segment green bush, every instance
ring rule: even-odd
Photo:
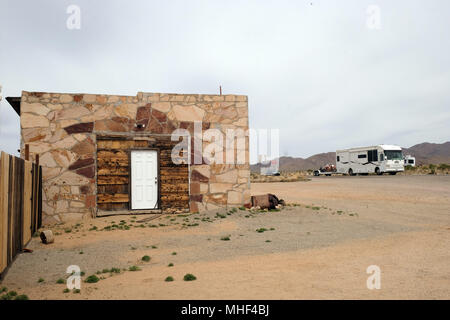
[[[110,269],[110,273],[120,273],[121,272],[120,268],[116,268],[114,267]]]
[[[100,279],[95,275],[92,275],[88,276],[85,280],[86,283],[95,283],[99,281]]]
[[[140,271],[141,269],[139,267],[135,266],[130,266],[128,270],[131,271]]]
[[[185,280],[183,281],[193,281],[197,279],[193,274],[186,274],[183,279]]]
[[[28,296],[24,294],[22,294],[17,296],[16,295],[15,300],[20,300],[24,301],[25,300],[29,300]]]
[[[142,257],[142,261],[147,262],[149,262],[151,260],[150,256],[146,255]]]
[[[165,278],[165,281],[168,282],[174,281],[174,278],[171,276],[169,276]]]
[[[58,284],[64,284],[65,282],[66,281],[62,278],[60,278],[55,282]]]

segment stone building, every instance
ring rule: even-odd
[[[138,213],[196,211],[212,210],[223,207],[247,205],[250,201],[250,178],[248,134],[243,137],[243,144],[235,143],[232,150],[218,151],[219,139],[227,140],[226,135],[228,130],[248,131],[248,104],[246,95],[216,95],[139,93],[135,96],[48,93],[23,91],[21,97],[6,98],[21,118],[21,153],[24,157],[25,144],[29,146],[30,155],[33,160],[39,155],[39,162],[43,167],[43,223],[48,224],[114,213]],[[203,156],[209,145],[214,147],[211,153],[215,160]],[[212,139],[205,141],[204,134],[215,129]],[[188,147],[178,152],[176,147],[182,145],[183,140]],[[224,138],[216,135],[221,132]],[[234,162],[226,161],[233,158]]]

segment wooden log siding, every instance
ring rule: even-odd
[[[130,151],[133,149],[159,149],[159,174],[160,208],[164,210],[168,209],[189,210],[189,178],[188,165],[177,165],[172,162],[171,155],[172,149],[178,142],[172,142],[169,136],[155,136],[145,140],[132,140],[134,138],[97,136],[97,203],[98,209],[103,211],[130,210],[131,208],[129,193],[130,193]]]

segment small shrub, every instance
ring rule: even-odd
[[[114,267],[110,269],[110,273],[120,273],[121,272],[120,268],[116,268]]]
[[[55,282],[58,284],[64,284],[65,282],[66,281],[62,278],[60,278]]]
[[[193,274],[186,274],[183,279],[185,281],[193,281],[197,279]]]
[[[312,210],[319,210],[322,208],[315,206],[311,207]]]
[[[66,287],[63,291],[63,293],[67,293],[71,291],[67,288]]]
[[[151,260],[150,256],[146,255],[142,257],[142,261],[147,262],[149,262]]]
[[[264,241],[268,243],[272,241],[270,240],[266,240],[267,241]]]
[[[244,211],[246,210],[246,208],[242,206],[243,207],[239,207],[239,210]]]
[[[266,231],[268,231],[268,229],[264,228],[260,228],[255,230],[257,231],[255,232],[262,233]]]
[[[75,294],[79,294],[81,292],[80,289],[73,289],[73,293]]]
[[[95,275],[92,275],[88,276],[85,280],[86,283],[95,283],[99,281],[100,279]]]
[[[128,270],[131,271],[140,271],[141,269],[139,267],[135,266],[130,266]]]
[[[8,288],[7,290],[7,287],[3,287],[0,289],[0,293],[7,292]]]
[[[230,240],[230,236],[224,236],[226,237],[221,237],[221,240],[224,241],[229,241]]]
[[[174,281],[174,278],[171,276],[169,276],[165,278],[165,281],[168,282]]]
[[[177,255],[177,252],[172,252],[172,255]]]
[[[175,265],[173,263],[169,263],[168,266],[169,267],[173,267]]]
[[[157,246],[153,245],[152,246],[151,245],[152,249],[157,249]]]
[[[17,295],[15,298],[15,300],[23,300],[21,301],[29,300],[28,296],[24,294],[20,294],[22,295]]]
[[[38,283],[41,283],[45,281],[43,278],[39,278],[38,281]]]

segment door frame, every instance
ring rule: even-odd
[[[158,148],[150,148],[146,147],[138,148],[140,147],[135,147],[128,150],[129,175],[129,183],[128,187],[129,199],[129,210],[131,211],[156,210],[160,210],[161,208],[161,189],[160,166],[160,149]],[[157,179],[158,183],[157,194],[157,204],[156,208],[146,209],[132,209],[132,187],[133,183],[132,178],[132,170],[131,153],[134,151],[156,151],[157,157]]]

